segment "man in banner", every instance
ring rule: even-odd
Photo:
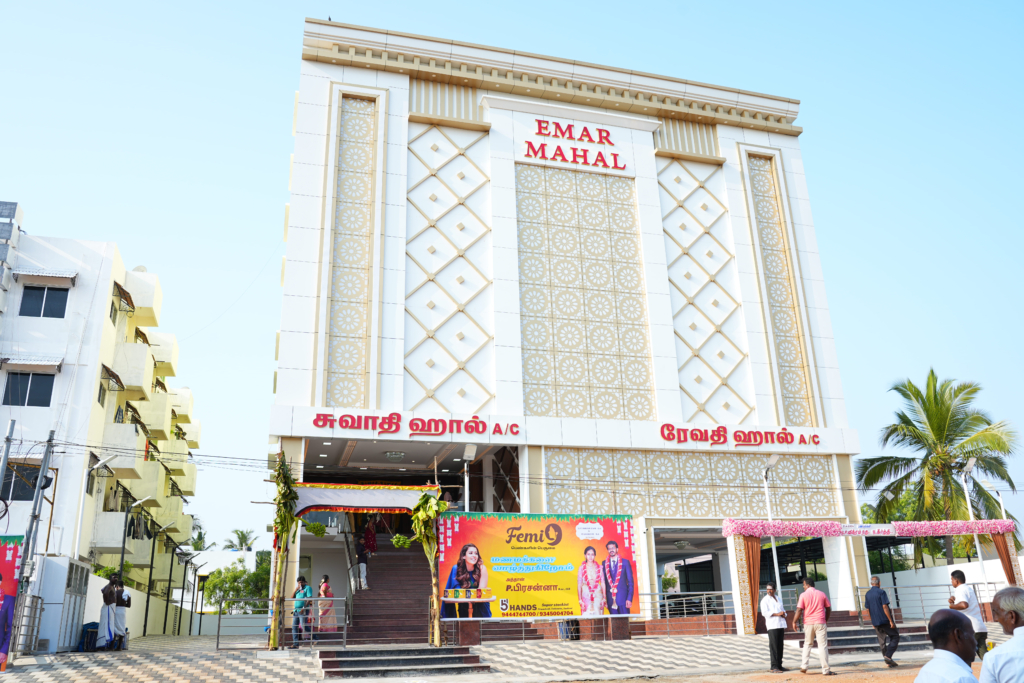
[[[630,561],[620,557],[618,543],[612,539],[606,545],[608,556],[602,563],[602,571],[608,610],[610,614],[629,614],[633,599],[634,579],[633,569]]]

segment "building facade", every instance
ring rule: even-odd
[[[192,535],[192,518],[182,507],[196,491],[196,467],[189,450],[199,446],[200,428],[189,388],[173,386],[178,375],[178,346],[174,335],[159,329],[163,296],[158,276],[141,267],[126,269],[115,243],[40,237],[21,232],[22,211],[15,203],[0,202],[0,253],[4,253],[0,314],[0,380],[4,384],[0,421],[5,426],[15,421],[8,468],[3,483],[10,533],[23,534],[28,525],[34,488],[49,434],[54,433],[49,475],[54,479],[46,490],[34,560],[32,593],[61,604],[65,583],[46,579],[47,572],[68,572],[69,564],[89,572],[96,566],[119,567],[122,553],[131,567],[125,582],[144,603],[148,586],[153,596],[167,595],[169,585],[180,587],[184,569],[177,561],[173,550]],[[55,632],[62,623],[61,609],[46,608],[40,633],[52,651],[59,645]],[[162,604],[159,620],[149,623],[148,632],[161,632]]]
[[[776,519],[860,521],[850,458],[859,451],[857,435],[848,426],[802,158],[795,100],[569,60],[309,19],[305,24],[285,225],[286,253],[270,441],[301,467],[305,481],[438,481],[470,510],[632,515],[642,532],[641,592],[659,593],[659,567],[690,557],[710,557],[715,590],[737,590],[742,551],[720,536],[724,518],[764,518],[768,513],[762,479],[770,455],[781,455],[769,474],[771,512]],[[853,609],[852,587],[868,580],[864,544],[846,539],[826,546],[830,590],[840,609]],[[465,444],[478,446],[464,490]]]

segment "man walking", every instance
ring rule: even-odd
[[[1024,683],[1024,589],[1014,586],[1010,586],[995,593],[992,604],[993,618],[1002,625],[1003,632],[1013,637],[993,650],[983,662],[980,679],[981,683]]]
[[[933,614],[928,625],[928,634],[934,648],[933,658],[922,667],[913,683],[976,683],[971,667],[976,647],[971,621],[960,612],[948,609],[940,609]]]
[[[298,576],[297,585],[292,597],[296,598],[294,605],[292,631],[292,642],[291,649],[297,649],[302,641],[304,634],[309,634],[311,630],[307,621],[311,612],[311,607],[312,590],[307,584],[304,576]]]
[[[828,676],[837,675],[829,669],[827,643],[827,622],[831,613],[831,605],[827,596],[821,591],[814,588],[814,581],[809,578],[803,578],[804,591],[799,597],[793,625],[805,614],[803,621],[804,637],[804,644],[801,667],[801,673],[807,673],[813,641],[817,642],[823,675]]]
[[[865,596],[865,603],[869,611],[872,625],[876,631],[881,653],[886,664],[891,668],[899,665],[891,658],[897,649],[900,640],[900,636],[890,609],[890,602],[886,592],[880,588],[880,579],[876,576],[872,576],[870,581],[872,586]]]
[[[766,587],[766,595],[760,603],[761,612],[765,620],[769,643],[771,665],[770,672],[775,673],[781,673],[787,671],[782,665],[784,636],[787,626],[785,609],[781,601],[776,595],[776,585],[770,581]]]
[[[962,612],[971,622],[977,646],[976,651],[979,658],[983,661],[987,648],[987,628],[984,622],[978,601],[974,591],[966,582],[965,574],[960,570],[956,570],[951,573],[951,583],[954,588],[954,594],[948,600],[951,608]]]

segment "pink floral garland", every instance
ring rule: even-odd
[[[737,535],[763,537],[769,536],[784,537],[832,537],[844,535],[841,523],[832,521],[791,521],[737,520],[730,518],[723,520],[723,536]],[[907,537],[983,534],[994,534],[1013,533],[1015,526],[1013,520],[980,520],[975,522],[965,521],[910,522],[892,522],[896,535]]]

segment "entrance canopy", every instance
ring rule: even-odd
[[[440,488],[432,485],[416,486],[336,484],[313,483],[295,483],[294,488],[298,495],[295,515],[300,517],[309,512],[320,511],[401,513],[408,512],[415,506],[424,492],[432,493],[436,497]]]

